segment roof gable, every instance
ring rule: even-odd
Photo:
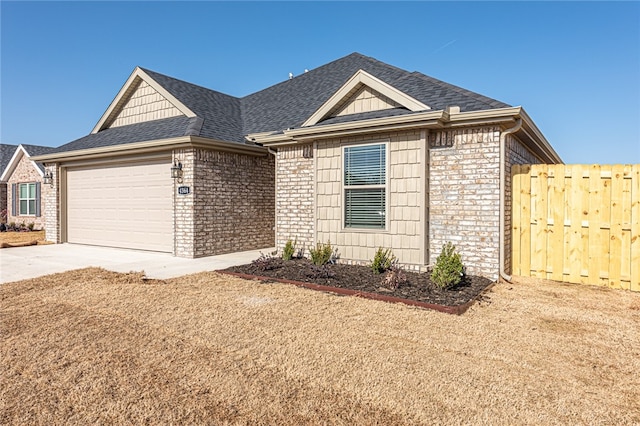
[[[422,111],[431,109],[430,107],[408,95],[361,69],[360,69],[317,110],[302,125],[302,127],[311,126],[316,124],[326,118],[347,114],[339,114],[345,111],[343,106],[354,103],[354,95],[358,101],[357,96],[362,93],[364,89],[368,88],[375,92],[377,99],[381,99],[385,102],[378,102],[379,108],[368,108],[364,110],[355,106],[353,113],[359,113],[399,107],[403,107],[411,111]]]
[[[142,69],[137,66],[102,116],[90,134],[95,134],[104,129],[183,115],[190,118],[197,115]]]
[[[34,145],[26,145],[20,144],[15,150],[9,161],[0,176],[0,181],[6,182],[13,173],[21,160],[25,155],[28,159],[29,157],[48,153],[54,150],[54,148]],[[32,161],[30,161],[33,166],[41,177],[44,176],[44,169],[43,164]]]

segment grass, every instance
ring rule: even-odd
[[[594,287],[530,281],[496,285],[487,299],[459,317],[409,307],[316,292],[282,284],[263,284],[208,272],[165,281],[145,281],[141,273],[119,274],[93,268],[0,285],[0,358],[0,424],[85,424],[89,423],[212,424],[640,424],[640,294]]]
[[[0,245],[3,243],[13,244],[17,244],[28,243],[33,241],[37,241],[39,245],[44,244],[52,244],[49,242],[45,241],[45,230],[40,231],[22,232],[0,232]]]

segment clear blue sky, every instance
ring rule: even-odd
[[[410,71],[415,70],[513,105],[522,105],[566,163],[640,163],[640,3],[636,2],[392,2],[284,2],[280,3],[166,2],[1,2],[1,103],[0,142],[59,146],[89,133],[136,65],[235,96],[243,96],[287,79],[289,71],[296,75],[356,51]]]

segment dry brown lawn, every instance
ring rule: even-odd
[[[547,282],[526,282],[496,285],[485,300],[460,317],[399,305],[322,293],[283,284],[264,284],[207,272],[165,281],[144,281],[141,274],[118,274],[99,269],[86,269],[0,286],[1,305],[0,424],[531,424],[640,424],[640,293]]]
[[[0,232],[0,246],[2,243],[15,244],[19,244],[28,243],[33,241],[37,241],[39,245],[44,244],[52,244],[49,242],[45,241],[45,230],[40,231],[24,232]]]

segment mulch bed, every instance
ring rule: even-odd
[[[219,272],[230,273],[247,278],[256,277],[264,281],[277,280],[325,291],[331,291],[341,294],[349,294],[392,302],[399,302],[438,310],[450,313],[461,314],[494,283],[490,280],[480,276],[466,275],[461,283],[449,289],[441,289],[430,280],[430,273],[419,273],[404,271],[407,281],[394,290],[383,285],[385,274],[376,274],[367,266],[339,264],[330,264],[318,269],[309,259],[293,259],[286,262],[279,258],[271,258],[266,264],[257,262],[228,268]]]

